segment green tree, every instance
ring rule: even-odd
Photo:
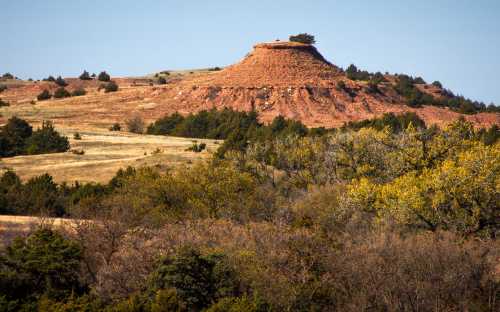
[[[56,80],[55,81],[55,82],[58,86],[63,87],[67,86],[69,84],[60,76],[58,76]]]
[[[9,301],[35,301],[44,295],[49,298],[60,299],[68,297],[72,293],[82,293],[83,287],[79,280],[79,274],[82,251],[78,244],[65,238],[51,229],[43,228],[37,230],[25,238],[19,237],[10,245],[6,249],[0,260],[0,291]]]
[[[38,101],[41,101],[50,99],[52,96],[49,91],[45,89],[46,90],[43,90],[40,94],[39,93],[37,97]]]
[[[60,99],[61,98],[71,97],[71,94],[63,87],[59,88],[54,92],[54,98]]]
[[[104,71],[103,71],[101,72],[100,72],[97,78],[99,81],[108,82],[112,79],[111,78],[109,74]]]
[[[80,80],[92,80],[92,78],[90,76],[89,71],[88,73],[85,69],[82,74],[79,77]]]
[[[196,250],[192,248],[186,247],[181,249],[175,256],[166,258],[162,261],[157,269],[153,274],[151,279],[150,288],[155,291],[162,289],[175,289],[178,295],[186,304],[189,309],[199,310],[208,307],[219,299],[237,294],[237,289],[238,283],[233,271],[229,268],[225,262],[225,258],[221,255],[213,255],[203,256]]]
[[[289,37],[289,41],[293,42],[297,42],[307,44],[314,44],[316,43],[315,38],[314,36],[306,33],[302,33],[297,35],[292,35]]]
[[[13,117],[8,120],[6,125],[1,128],[0,137],[0,144],[2,148],[0,151],[0,156],[8,157],[23,154],[25,150],[25,146],[27,141],[31,136],[33,132],[31,126],[25,121],[17,117]]]
[[[27,148],[26,150],[28,154],[36,154],[51,153],[64,152],[69,150],[70,146],[67,137],[60,135],[55,129],[51,121],[43,121],[42,128],[37,129],[27,141],[26,144]]]

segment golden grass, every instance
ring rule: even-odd
[[[83,150],[86,154],[78,155],[71,152],[6,158],[0,160],[0,172],[12,169],[24,180],[46,173],[52,175],[57,182],[108,182],[115,174],[118,169],[130,166],[136,167],[145,166],[156,166],[162,169],[188,163],[209,157],[211,153],[216,150],[218,145],[212,140],[143,135],[95,129],[91,130],[80,130],[76,128],[58,128],[60,132],[69,137],[72,150]],[[195,141],[207,143],[207,150],[200,153],[185,151]],[[73,140],[73,134],[78,131],[81,135],[82,140]]]

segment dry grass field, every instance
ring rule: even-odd
[[[71,150],[65,153],[61,153],[5,158],[0,160],[0,171],[12,169],[24,179],[45,173],[51,174],[57,182],[108,182],[114,175],[118,169],[130,166],[138,167],[143,166],[156,166],[163,170],[181,163],[185,164],[208,157],[218,146],[214,140],[193,139],[161,136],[141,135],[122,132],[112,132],[105,130],[85,130],[65,128],[57,129],[70,139]],[[193,141],[203,142],[207,144],[207,149],[199,154],[185,150],[193,144]],[[82,140],[74,140],[73,135],[77,130],[82,136]],[[84,151],[83,155],[74,154],[72,150]]]

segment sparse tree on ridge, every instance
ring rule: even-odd
[[[289,41],[293,42],[297,42],[307,44],[314,44],[316,43],[315,38],[314,36],[306,33],[302,33],[297,35],[292,35],[289,37]]]
[[[106,82],[110,81],[111,78],[109,74],[104,71],[102,72],[98,75],[98,80],[101,81]]]

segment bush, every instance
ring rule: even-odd
[[[338,91],[342,91],[346,90],[347,87],[344,81],[340,80],[342,81],[338,81],[336,84],[336,88]]]
[[[119,123],[115,123],[108,129],[111,131],[121,131],[121,127]]]
[[[81,88],[77,88],[79,89],[75,89],[71,94],[71,96],[81,96],[86,95],[86,93],[85,89]]]
[[[6,90],[7,90],[7,86],[5,85],[0,84],[0,93]]]
[[[370,79],[373,76],[367,71],[362,71],[357,68],[354,64],[351,64],[346,70],[345,72],[348,79],[353,80],[362,80],[366,81]]]
[[[314,44],[316,43],[315,38],[314,36],[306,33],[302,33],[297,35],[292,35],[289,37],[289,41],[292,42],[297,42],[307,44]]]
[[[0,100],[0,107],[3,107],[10,106],[9,103],[1,99]]]
[[[27,148],[27,153],[32,155],[35,154],[66,152],[70,147],[67,137],[62,136],[54,129],[53,124],[49,121],[43,121],[42,128],[36,130],[32,135],[26,142]]]
[[[134,133],[141,134],[144,132],[144,128],[145,124],[142,118],[143,117],[141,117],[137,115],[125,121],[128,131]]]
[[[441,83],[442,82],[436,81],[435,81],[431,84],[434,86],[438,88],[442,89],[443,87]]]
[[[55,81],[55,82],[58,86],[63,87],[67,86],[69,84],[60,76],[58,76],[56,80]]]
[[[15,78],[12,74],[8,73],[6,73],[2,75],[2,78],[8,80],[6,79],[12,80],[10,79],[15,79]]]
[[[73,136],[73,139],[76,140],[81,140],[82,138],[79,132],[75,132]]]
[[[158,84],[163,85],[167,83],[167,80],[163,77],[159,77],[158,80]]]
[[[54,92],[54,98],[58,99],[62,98],[71,97],[71,94],[63,87],[59,88]]]
[[[105,82],[109,82],[111,79],[110,75],[108,74],[104,71],[100,73],[99,74],[97,79],[100,81]]]
[[[204,143],[196,144],[198,143],[192,143],[194,144],[185,151],[192,151],[196,153],[202,152],[206,148],[206,144]]]
[[[52,76],[51,75],[46,78],[42,80],[44,81],[53,82],[54,82],[57,80]]]
[[[111,81],[106,84],[105,84],[104,88],[106,93],[113,92],[114,92],[118,91],[119,87],[118,86],[114,81]]]
[[[45,89],[46,90],[43,90],[39,95],[38,93],[37,99],[38,101],[42,101],[50,99],[52,96],[49,91]]]
[[[84,70],[82,74],[79,77],[80,80],[92,80],[92,78],[91,78],[89,73],[88,72]]]

